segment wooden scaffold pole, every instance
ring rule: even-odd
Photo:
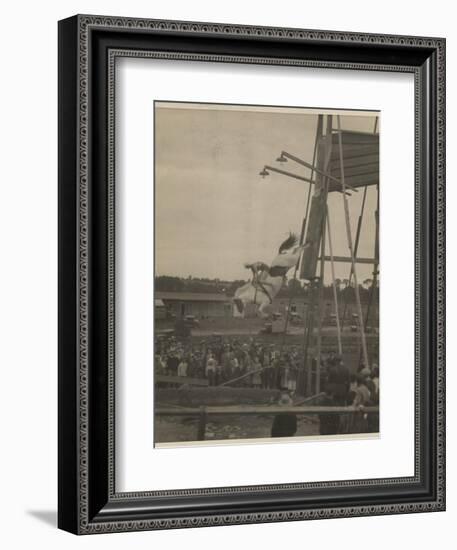
[[[341,181],[343,193],[342,194],[345,217],[348,246],[350,253],[353,274],[355,289],[356,301],[358,313],[358,322],[362,346],[363,357],[364,361],[364,366],[369,367],[366,339],[363,320],[363,316],[360,297],[357,274],[355,258],[350,222],[349,206],[347,200],[344,170],[343,150],[341,124],[340,119],[340,115],[337,115],[338,135],[338,140],[340,161]]]
[[[366,199],[367,193],[367,186],[365,186],[362,201],[360,212],[357,225],[354,247],[354,257],[357,258],[358,249],[364,213]],[[346,317],[347,308],[348,302],[346,293],[344,304],[343,312],[342,316],[341,329],[343,329]],[[353,273],[353,267],[351,263],[348,281],[348,287],[352,286],[351,285]]]
[[[305,395],[311,395],[312,365],[308,358],[309,352],[309,345],[314,325],[315,290],[314,285],[314,281],[310,279],[308,294],[310,294],[310,299],[307,310],[306,315],[303,315],[304,328],[302,352],[303,356],[302,382]],[[323,127],[323,115],[318,115],[313,156],[313,167],[315,167],[318,152],[319,140],[322,135]],[[302,243],[305,241],[306,226],[309,225],[309,216],[311,193],[311,187],[310,187],[307,200],[305,217],[302,229],[303,230]],[[314,182],[315,173],[313,168],[312,177]],[[303,265],[304,259],[303,254],[301,260]]]
[[[329,247],[331,266],[332,282],[334,299],[336,319],[337,328],[338,348],[338,352],[341,357],[342,354],[342,346],[341,331],[339,315],[338,298],[335,275],[334,262],[332,239],[331,234],[330,217],[328,211],[328,204],[327,207],[327,227]]]
[[[317,343],[316,364],[315,393],[318,394],[320,391],[320,376],[321,366],[322,344],[323,306],[324,299],[323,298],[324,277],[325,267],[326,223],[327,213],[328,212],[327,205],[329,180],[328,171],[328,166],[330,161],[332,150],[332,127],[333,119],[332,115],[327,115],[327,119],[325,139],[323,150],[323,171],[320,173],[324,174],[322,191],[324,199],[324,204],[322,220],[321,241],[321,254],[319,284],[319,297],[318,302],[319,306]]]
[[[318,332],[316,346],[316,361],[315,384],[315,394],[319,394],[320,390],[321,358],[322,352],[322,336],[323,314],[323,291],[325,267],[325,250],[326,228],[326,212],[324,215],[323,223],[321,249],[320,273],[319,278],[318,311]]]

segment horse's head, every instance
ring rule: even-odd
[[[297,236],[293,233],[290,233],[288,238],[279,246],[278,254],[271,264],[272,267],[281,267],[289,269],[297,264],[300,257],[302,250],[310,244],[303,245],[299,245]]]

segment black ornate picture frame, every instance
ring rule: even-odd
[[[445,126],[445,39],[367,34],[79,15],[59,21],[59,482],[58,527],[77,534],[177,528],[445,510],[445,503],[444,240]],[[416,370],[415,389],[415,476],[406,478],[372,479],[276,485],[156,491],[148,487],[140,493],[117,493],[114,482],[114,159],[114,63],[117,56],[295,66],[413,73],[415,90],[415,221],[416,248],[415,315]]]

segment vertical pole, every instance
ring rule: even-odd
[[[354,248],[354,253],[355,259],[357,256],[358,248],[363,217],[366,198],[367,192],[367,186],[365,186],[364,191],[361,208],[358,220]],[[347,304],[347,293],[345,299],[341,327],[343,329],[346,316]],[[348,286],[350,287],[352,279],[353,271],[352,263],[351,266],[348,281]]]
[[[377,199],[377,203],[375,213],[375,235],[374,252],[373,275],[372,285],[370,291],[369,300],[367,306],[366,316],[364,322],[365,331],[367,330],[371,309],[373,298],[374,293],[376,292],[377,284],[377,279],[379,271],[379,182],[376,187]],[[376,117],[374,127],[374,134],[377,134],[378,117]],[[360,350],[359,353],[360,356]]]
[[[317,287],[316,286],[316,280],[314,279],[311,283],[310,287],[311,295],[311,302],[309,307],[309,311],[307,329],[305,333],[304,350],[304,354],[306,369],[305,367],[306,375],[306,389],[305,387],[306,396],[312,395],[312,362],[309,361],[309,345],[312,334],[314,329],[315,307],[315,299]]]
[[[318,121],[316,137],[317,142],[316,163],[316,167],[321,169],[316,173],[315,178],[309,211],[308,220],[304,242],[310,245],[303,251],[301,265],[300,278],[310,280],[315,277],[316,273],[320,246],[321,238],[322,222],[326,198],[324,192],[325,177],[321,174],[325,168],[325,154],[323,136],[323,119],[324,115],[318,115]]]
[[[370,290],[370,296],[368,305],[367,310],[365,322],[365,328],[368,324],[369,317],[374,291],[376,290],[377,280],[379,261],[379,201],[379,188],[377,185],[377,208],[375,212],[375,239],[373,271],[373,277],[372,286]]]
[[[205,439],[206,423],[206,407],[202,406],[201,405],[198,419],[197,438],[198,441],[201,441]]]
[[[325,258],[326,222],[327,214],[328,210],[327,206],[328,192],[328,178],[326,175],[322,180],[323,187],[322,191],[323,195],[323,206],[321,236],[321,251],[320,274],[319,299],[318,331],[317,344],[316,371],[315,388],[315,394],[320,393],[321,350],[322,346],[323,303],[324,302],[323,295],[324,280]],[[332,115],[327,115],[326,133],[324,143],[320,168],[327,172],[332,150]]]
[[[377,186],[377,208],[375,212],[375,239],[374,254],[373,275],[372,286],[371,286],[369,298],[364,325],[367,330],[372,305],[374,294],[377,288],[377,282],[379,266],[379,186]]]
[[[312,364],[309,360],[309,347],[310,339],[314,329],[315,286],[314,281],[315,272],[312,277],[306,276],[304,263],[307,261],[304,255],[302,255],[301,278],[310,280],[310,291],[311,295],[306,318],[306,325],[304,326],[303,343],[303,374],[306,379],[304,383],[306,396],[311,394],[311,384]],[[321,154],[321,149],[319,145],[323,134],[323,115],[318,115],[315,140],[313,162],[313,166],[318,163]],[[308,195],[307,208],[307,216],[308,234],[311,218],[311,213],[309,212],[310,204],[310,195]],[[303,243],[305,239],[306,226],[303,226]],[[316,181],[313,188],[316,192]]]
[[[313,154],[312,166],[310,178],[311,182],[309,184],[305,210],[305,214],[302,221],[299,244],[302,245],[304,241],[311,196],[311,192],[313,185],[312,181],[314,178],[314,168],[316,159],[318,144],[318,138],[322,125],[321,115],[319,115],[316,131],[316,136]],[[288,327],[290,315],[290,310],[293,296],[290,292],[288,303],[281,347],[281,354],[284,345]],[[295,266],[293,278],[294,282],[296,280],[299,266],[302,255],[301,253],[300,257]]]
[[[318,323],[317,350],[316,356],[315,393],[316,394],[320,393],[320,382],[321,360],[322,336],[323,312],[323,306],[322,308],[323,300],[324,275],[325,261],[325,250],[326,228],[326,211],[324,214],[322,234],[321,251],[320,271],[319,282],[319,294]]]
[[[331,265],[332,280],[336,319],[337,327],[338,347],[338,351],[339,355],[342,355],[342,348],[341,333],[339,315],[338,300],[336,284],[335,276],[334,263],[333,251],[331,233],[330,219],[328,211],[328,204],[327,207],[327,225],[329,246]]]
[[[309,205],[311,193],[312,183],[310,183],[308,191],[307,204],[304,219],[303,217],[299,244],[302,245],[303,243],[306,225],[308,215]],[[283,334],[281,346],[281,352],[282,352],[288,327],[290,315],[290,310],[293,297],[292,292],[290,292],[286,314],[286,316]],[[300,261],[300,257],[295,266],[293,278],[294,282],[297,278],[297,274]],[[310,178],[313,179],[313,171]],[[315,161],[313,156],[313,166]],[[256,290],[257,293],[257,287]]]
[[[355,258],[350,223],[349,207],[347,199],[345,182],[343,154],[342,137],[340,118],[340,115],[337,115],[339,152],[340,160],[340,166],[343,202],[344,208],[348,246],[350,251],[354,282],[359,322],[359,327],[361,339],[364,362],[365,366],[369,367],[366,341],[364,328],[363,325],[363,315],[361,305],[357,274],[355,263]]]

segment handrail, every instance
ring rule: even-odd
[[[199,415],[203,412],[207,415],[257,415],[264,414],[269,415],[288,414],[309,415],[316,414],[320,415],[325,414],[342,414],[362,412],[367,413],[374,413],[379,412],[379,406],[368,406],[361,409],[350,406],[297,406],[263,405],[255,406],[249,405],[237,405],[233,406],[218,406],[196,407],[184,407],[177,409],[169,407],[157,407],[154,414],[162,416],[170,415],[174,416]]]

